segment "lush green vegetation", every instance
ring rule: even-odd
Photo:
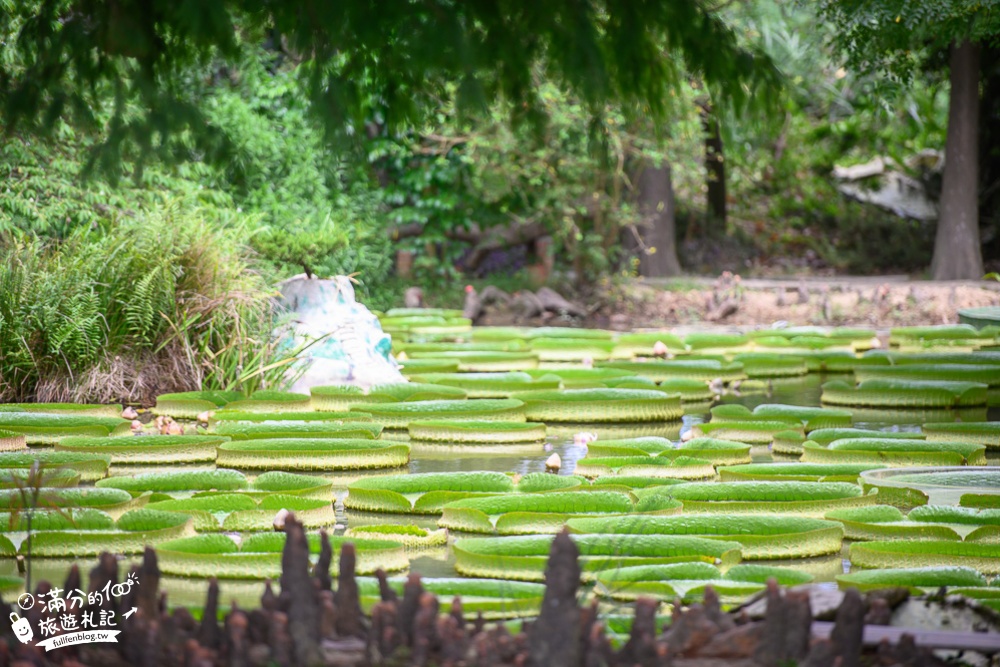
[[[206,388],[247,392],[275,385],[285,366],[271,344],[271,285],[290,274],[356,274],[362,299],[376,310],[397,305],[407,285],[423,285],[428,302],[456,305],[462,284],[488,282],[512,289],[542,280],[587,291],[601,290],[615,276],[739,267],[749,273],[814,270],[919,272],[930,266],[936,227],[846,199],[837,189],[831,169],[883,156],[935,195],[943,186],[917,154],[945,148],[950,90],[944,56],[954,42],[981,43],[981,145],[987,146],[998,90],[995,13],[981,3],[951,0],[906,13],[899,2],[820,3],[819,9],[769,0],[712,7],[698,1],[641,4],[612,0],[508,8],[496,14],[477,3],[408,3],[392,12],[370,12],[366,2],[348,2],[305,20],[296,1],[264,9],[253,2],[213,0],[196,9],[160,0],[109,12],[98,7],[67,13],[70,2],[8,3],[0,20],[0,177],[0,398],[103,401]],[[1000,256],[1000,223],[992,212],[998,159],[985,148],[980,159],[983,206],[976,214],[987,264]],[[647,236],[651,210],[678,246]],[[396,252],[412,259],[412,271],[395,272]],[[934,260],[935,272],[952,275],[955,264]],[[670,190],[677,206],[667,206],[654,188]],[[871,34],[871,17],[888,27]],[[971,257],[963,270],[979,271]]]
[[[494,362],[511,370],[433,375],[495,396],[467,396],[464,388],[409,381],[349,391],[340,385],[315,388],[311,395],[276,390],[175,392],[158,396],[155,409],[131,422],[118,407],[53,403],[0,403],[0,510],[0,563],[12,571],[23,560],[26,572],[5,584],[15,594],[62,567],[63,558],[107,552],[127,556],[153,546],[172,595],[200,588],[209,577],[260,581],[252,603],[268,578],[278,577],[291,514],[309,533],[300,544],[321,574],[346,542],[354,542],[360,572],[426,572],[429,566],[462,578],[435,580],[435,590],[455,595],[501,619],[537,613],[539,589],[508,583],[542,581],[554,535],[566,529],[579,552],[579,570],[559,569],[582,581],[587,599],[632,601],[639,595],[696,602],[712,587],[726,604],[743,603],[773,577],[784,586],[815,580],[865,588],[894,586],[996,598],[1000,483],[995,471],[1000,421],[986,422],[987,409],[934,409],[937,395],[973,389],[995,405],[981,368],[996,362],[997,330],[958,326],[903,327],[892,330],[888,349],[854,350],[856,341],[871,340],[873,330],[811,331],[820,349],[887,363],[859,366],[836,381],[840,392],[863,394],[868,382],[899,382],[876,414],[866,407],[831,407],[822,367],[772,386],[768,399],[746,394],[741,376],[685,378],[681,388],[712,387],[713,401],[682,401],[662,363],[653,361],[637,336],[596,329],[479,327],[466,323],[437,338],[449,344],[422,348],[427,360],[447,359],[479,351],[484,340],[522,353]],[[663,333],[678,357],[713,354],[719,364],[775,346],[774,336]],[[543,361],[551,347],[534,343],[554,340],[599,342],[627,368],[585,368],[581,362]],[[437,324],[421,310],[396,311],[381,318],[399,328],[395,344],[414,351]],[[906,369],[903,380],[865,379],[874,368]],[[812,347],[787,347],[784,356],[801,364]],[[690,437],[713,426],[727,428],[726,439]],[[849,540],[850,573],[844,575],[844,538]],[[533,382],[554,384],[547,389],[520,391]],[[539,367],[520,371],[526,357]],[[329,538],[346,523],[347,533]]]

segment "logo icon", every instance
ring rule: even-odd
[[[11,612],[10,619],[13,631],[18,640],[25,644],[29,643],[33,638],[33,631],[28,619],[19,617],[17,613]]]

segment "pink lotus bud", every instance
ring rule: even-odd
[[[655,341],[653,348],[653,356],[663,357],[668,354],[668,349],[666,345],[661,341]]]
[[[210,411],[205,411],[198,414],[196,418],[198,422],[203,423],[208,423],[210,418]]]
[[[133,406],[126,406],[122,413],[122,418],[125,419],[133,420],[138,417],[138,413]]]
[[[136,432],[144,430],[143,429],[143,424],[139,421],[134,419],[131,423],[131,430]]]
[[[554,453],[545,461],[546,468],[547,470],[558,471],[561,467],[561,458],[558,453]]]

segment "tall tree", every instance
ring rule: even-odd
[[[979,227],[978,186],[979,182],[978,157],[980,48],[979,44],[964,40],[952,45],[950,51],[950,86],[948,129],[945,150],[945,165],[939,209],[939,217],[932,263],[932,274],[937,279],[980,278],[983,272]]]
[[[925,65],[930,57],[943,51],[949,51],[950,82],[949,124],[945,150],[945,167],[932,269],[934,279],[979,279],[984,271],[980,246],[978,197],[980,44],[995,41],[1000,35],[1000,0],[822,0],[822,13],[839,27],[836,43],[854,68],[887,73],[885,92],[889,96]]]
[[[265,35],[301,64],[311,105],[332,135],[361,137],[365,121],[376,116],[391,129],[418,120],[425,109],[421,103],[445,81],[457,82],[463,111],[484,110],[490,101],[504,100],[516,119],[543,122],[537,90],[538,68],[577,94],[599,119],[606,102],[616,101],[644,117],[663,118],[671,87],[687,72],[702,78],[719,98],[740,105],[777,80],[777,73],[766,56],[743,45],[708,0],[548,0],[541,2],[518,0],[400,0],[389,5],[368,0],[262,2],[258,0],[31,0],[6,4],[0,15],[0,34],[17,36],[0,44],[0,123],[8,130],[48,131],[62,117],[106,131],[98,164],[114,174],[124,158],[154,155],[183,159],[170,139],[181,132],[202,138],[198,150],[225,160],[225,147],[197,105],[199,89],[209,84],[211,76],[192,76],[200,68],[209,73],[235,61],[245,40],[263,42]],[[664,57],[665,48],[680,58]]]

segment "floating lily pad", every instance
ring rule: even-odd
[[[514,397],[525,402],[525,414],[529,420],[545,422],[658,422],[680,419],[683,413],[679,396],[653,390],[604,388],[600,389],[571,389],[556,391],[533,391],[516,393]]]
[[[382,425],[369,422],[331,422],[327,421],[305,422],[296,421],[282,422],[271,421],[258,423],[224,422],[218,424],[214,430],[216,434],[227,436],[234,440],[293,438],[337,438],[374,440],[379,438],[383,429]]]
[[[865,506],[875,503],[875,495],[864,496],[860,488],[853,484],[834,482],[761,481],[713,483],[692,483],[670,487],[668,492],[683,503],[685,512],[698,513],[712,512],[749,514],[792,513],[804,516],[820,517],[826,512],[835,508]]]
[[[575,535],[571,536],[580,552],[579,560],[583,580],[593,580],[596,572],[635,565],[648,565],[687,562],[718,563],[726,568],[739,562],[740,548],[738,543],[682,536],[648,535]],[[452,547],[456,558],[455,569],[463,575],[542,582],[552,540],[551,536],[521,536],[516,537],[462,538]]]
[[[193,471],[181,470],[157,473],[148,473],[136,475],[116,476],[101,480],[96,483],[96,487],[122,489],[136,495],[148,492],[170,493],[184,491],[203,491],[208,490],[229,491],[247,489],[249,484],[244,474],[234,470],[219,469],[217,470],[197,470]]]
[[[741,543],[743,558],[748,560],[800,558],[817,556],[840,552],[844,531],[837,522],[813,518],[776,515],[772,516],[720,515],[692,515],[610,518],[570,518],[567,524],[573,533],[685,535]]]
[[[926,589],[937,589],[943,586],[986,586],[986,578],[974,569],[967,567],[938,566],[936,567],[898,568],[852,572],[837,577],[838,584],[843,588],[852,587],[863,591],[899,587],[906,587],[919,593]]]
[[[91,508],[103,510],[113,516],[117,516],[137,505],[130,494],[120,489],[80,488],[62,488],[45,487],[25,493],[17,489],[0,489],[0,509],[13,510],[28,507],[53,508]]]
[[[596,362],[601,368],[614,369],[626,372],[626,374],[646,377],[658,382],[679,378],[706,381],[719,380],[723,382],[729,382],[748,379],[742,363],[702,359],[690,360],[653,361],[642,362],[632,361],[618,361]]]
[[[719,474],[722,481],[792,481],[815,482],[845,482],[856,483],[861,473],[867,470],[879,469],[884,466],[877,464],[791,463],[755,463],[727,466],[719,469]]]
[[[166,574],[188,577],[210,577],[244,579],[277,579],[281,573],[281,561],[286,535],[282,533],[255,533],[245,537],[239,547],[231,538],[221,534],[211,534],[173,540],[158,545],[157,550],[159,568]],[[329,537],[335,560],[343,544],[350,542],[355,546],[357,557],[357,573],[372,574],[379,568],[389,571],[405,570],[409,564],[403,545],[396,541],[372,539]],[[319,535],[308,534],[309,549],[314,556],[318,555],[320,545]]]
[[[110,455],[113,464],[183,463],[209,462],[216,460],[216,447],[230,440],[224,436],[192,435],[157,435],[120,438],[106,437],[65,437],[57,445],[57,451],[92,453]]]
[[[16,469],[0,470],[0,488],[24,489],[39,485],[50,487],[76,487],[82,479],[80,473],[68,468],[48,467],[40,469],[35,475],[30,469]]]
[[[6,452],[0,453],[0,469],[12,470],[17,469],[30,469],[36,461],[42,469],[57,468],[65,468],[70,469],[78,473],[82,481],[92,481],[102,478],[106,474],[111,459],[110,455],[46,450],[33,450],[17,452]]]
[[[944,408],[978,406],[987,406],[988,388],[986,384],[965,382],[891,380],[874,379],[862,381],[856,386],[839,379],[823,384],[822,402],[838,405],[888,407],[895,408]]]
[[[333,505],[329,500],[320,500],[291,495],[277,494],[265,496],[256,501],[249,494],[216,494],[155,502],[148,505],[149,509],[187,514],[193,517],[195,528],[200,532],[212,532],[219,531],[234,532],[274,530],[275,519],[281,510],[293,512],[298,520],[308,528],[331,527],[337,523]]]
[[[231,402],[226,404],[227,409],[254,412],[272,412],[281,411],[285,412],[312,411],[309,395],[296,393],[268,390],[258,390],[248,398]]]
[[[458,387],[427,383],[408,382],[373,386],[366,391],[359,387],[351,385],[317,386],[311,389],[313,407],[317,410],[335,412],[348,412],[354,405],[439,400],[465,400],[468,396],[466,391]]]
[[[102,522],[84,519],[74,514],[70,523],[75,525],[54,527],[49,529],[36,529],[34,525],[31,543],[31,557],[69,557],[92,556],[105,552],[124,554],[141,553],[146,546],[167,540],[194,534],[190,518],[185,515],[160,512],[143,508],[129,511],[122,514],[112,527]],[[21,544],[21,554],[27,550],[26,542]]]
[[[625,494],[605,491],[585,492],[557,492],[538,494],[511,494],[485,498],[463,499],[446,504],[438,524],[445,528],[467,532],[507,535],[517,535],[559,532],[567,520],[573,516],[602,515],[636,515],[648,516],[663,512],[673,513],[677,508],[677,502],[664,495],[653,495],[636,502]]]
[[[714,407],[711,411],[712,423],[736,422],[741,423],[756,421],[769,422],[786,422],[790,424],[801,425],[808,431],[827,428],[849,427],[852,422],[852,414],[848,410],[778,404],[762,404],[751,410],[740,404],[727,404]]]
[[[243,469],[332,470],[352,470],[399,467],[408,464],[410,450],[409,445],[397,442],[332,438],[328,439],[287,438],[283,439],[259,439],[227,442],[218,446],[217,465]]]
[[[122,406],[118,404],[93,404],[71,403],[18,403],[6,405],[31,413],[63,414],[68,415],[100,417],[120,419],[122,414]]]
[[[984,445],[989,449],[1000,449],[1000,422],[945,422],[941,423],[925,423],[922,428],[927,440],[933,442],[959,441],[966,442],[976,442]]]
[[[536,379],[524,372],[508,372],[506,373],[471,373],[431,374],[410,378],[418,381],[444,385],[457,388],[467,393],[469,398],[509,398],[513,392],[537,389],[558,389],[562,382],[556,377],[546,380]],[[439,398],[452,398],[449,396],[440,396]]]
[[[348,538],[355,537],[378,539],[387,539],[399,542],[409,549],[422,549],[446,546],[448,539],[448,530],[442,529],[431,530],[412,525],[390,524],[373,524],[369,525],[348,528],[343,535]]]
[[[544,441],[546,436],[546,427],[544,423],[528,422],[473,420],[422,420],[408,423],[408,431],[411,439],[415,441],[478,445],[483,444],[539,443]]]
[[[232,391],[192,391],[188,392],[170,393],[157,396],[156,403],[152,410],[154,414],[171,416],[177,419],[194,419],[203,412],[210,412],[223,407],[227,404],[244,398],[243,393]]]
[[[526,475],[516,484],[512,478],[501,473],[487,472],[427,473],[378,477],[360,480],[348,486],[348,494],[344,502],[346,508],[366,511],[423,514],[439,514],[444,505],[455,500],[516,492],[534,492],[567,489],[581,486],[581,479],[571,477],[562,477],[537,473]]]
[[[849,557],[853,566],[865,568],[900,568],[942,566],[960,566],[969,567],[987,575],[1000,575],[1000,544],[992,544],[963,541],[876,541],[874,542],[858,542],[851,545]]]
[[[407,428],[410,422],[432,420],[464,420],[468,419],[498,421],[526,421],[523,402],[515,399],[476,399],[474,400],[437,400],[375,404],[362,403],[351,407],[352,412],[362,411],[370,414],[379,422],[390,428]]]
[[[947,526],[907,521],[903,513],[897,507],[886,505],[875,505],[870,507],[835,510],[827,513],[826,518],[840,522],[844,527],[846,537],[850,539],[871,541],[896,539],[903,540],[960,540],[961,536],[954,530]]]
[[[820,463],[878,463],[889,467],[938,466],[985,465],[985,446],[972,443],[944,442],[938,443],[909,439],[856,438],[835,441],[826,447],[807,441],[803,446],[802,461]]]
[[[585,457],[577,462],[574,473],[590,478],[606,475],[622,475],[659,477],[691,480],[708,478],[715,476],[715,467],[709,460],[687,456],[679,456],[672,458],[657,456],[653,457],[646,455],[640,456],[606,457]]]
[[[455,598],[460,598],[463,610],[466,614],[481,615],[485,619],[494,620],[538,616],[544,594],[544,585],[535,583],[507,581],[490,579],[446,578],[421,578],[421,585],[424,590],[437,596],[441,609],[447,609]],[[362,607],[367,613],[381,598],[377,580],[358,578]],[[387,583],[401,598],[406,578],[389,578]]]
[[[126,436],[131,434],[131,422],[119,418],[25,412],[0,412],[0,430],[22,434],[28,444],[49,445],[55,444],[67,436]]]

